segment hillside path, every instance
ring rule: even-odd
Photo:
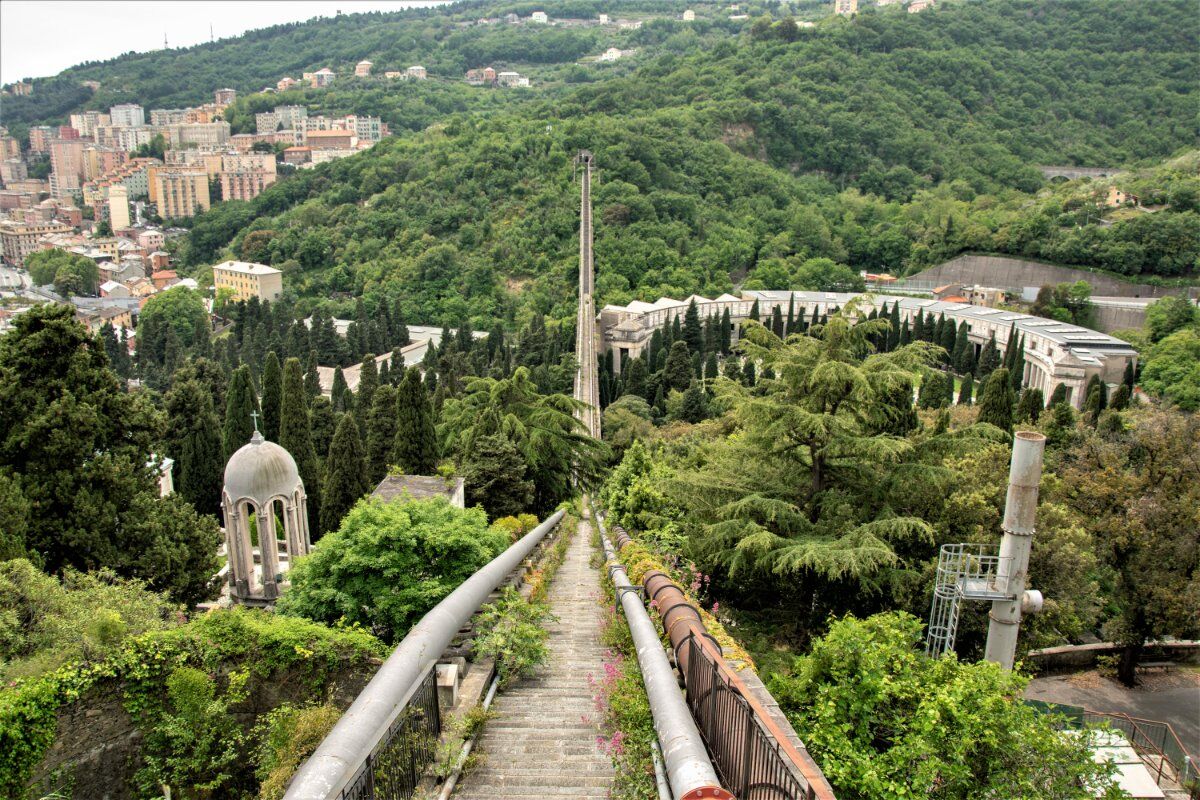
[[[581,520],[548,593],[548,601],[557,620],[549,623],[549,658],[533,679],[522,679],[497,696],[492,706],[495,717],[486,723],[475,747],[484,760],[465,774],[452,797],[461,800],[490,800],[497,797],[512,800],[565,797],[601,800],[607,797],[613,774],[611,761],[596,744],[598,712],[594,709],[589,674],[598,679],[603,673],[602,610],[597,600],[600,590],[600,570],[590,566],[591,524]]]

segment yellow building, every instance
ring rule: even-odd
[[[233,300],[248,300],[253,297],[266,301],[276,301],[282,296],[282,272],[269,266],[257,263],[234,261],[226,261],[213,267],[213,281],[218,293],[223,289],[233,290]]]
[[[109,218],[111,229],[115,231],[130,227],[130,220],[127,188],[121,184],[114,184],[108,188],[108,199]]]
[[[209,180],[207,171],[201,166],[196,167],[152,167],[150,199],[157,204],[159,216],[164,219],[181,218],[189,218],[210,208]]]

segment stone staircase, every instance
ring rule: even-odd
[[[606,799],[614,775],[610,760],[596,745],[599,715],[593,704],[588,675],[602,676],[604,646],[598,641],[603,617],[598,602],[600,571],[589,566],[591,529],[589,523],[581,521],[547,597],[557,621],[549,623],[549,659],[534,678],[519,681],[497,696],[491,708],[495,715],[486,724],[474,748],[483,760],[464,775],[452,797],[462,800],[490,800],[495,797],[516,800],[562,797]]]

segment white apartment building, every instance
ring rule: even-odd
[[[112,125],[120,127],[137,127],[145,125],[145,113],[142,106],[135,104],[121,104],[110,108],[110,117]]]

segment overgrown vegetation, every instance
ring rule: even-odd
[[[104,693],[116,694],[144,737],[139,759],[143,766],[136,779],[140,796],[160,797],[163,785],[173,788],[175,796],[196,797],[207,791],[233,797],[255,790],[260,758],[253,727],[231,716],[232,709],[270,683],[285,680],[286,692],[299,697],[323,696],[330,688],[333,677],[363,667],[383,653],[383,646],[366,632],[351,628],[335,630],[307,621],[239,609],[206,614],[179,628],[133,636],[105,660],[69,664],[42,676],[20,681],[0,692],[0,792],[12,797],[25,796],[26,783],[54,740],[58,714],[76,703],[86,703]]]

